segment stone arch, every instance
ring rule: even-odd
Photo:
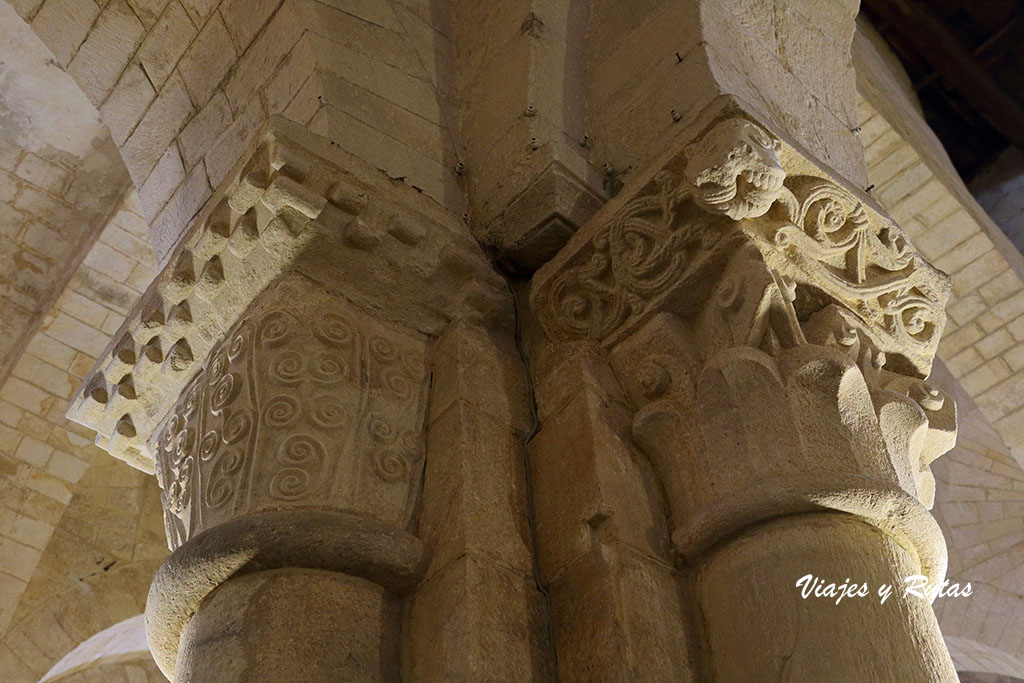
[[[0,381],[4,378],[45,313],[50,309],[71,273],[98,234],[129,183],[116,149],[97,113],[71,78],[55,65],[48,51],[7,3],[0,3],[0,174],[4,191],[0,195],[0,237],[9,247],[0,259],[0,315],[5,323],[0,329]]]
[[[37,681],[55,666],[57,662],[101,631],[143,612],[151,579],[166,555],[159,490],[154,478],[104,455],[83,475],[19,603],[13,623],[0,640],[0,680],[17,683]]]
[[[946,535],[949,558],[948,579],[961,583],[971,582],[972,594],[969,598],[946,597],[935,602],[936,614],[959,670],[1024,677],[1024,473],[1014,459],[1010,450],[972,404],[965,391],[956,396],[960,408],[958,445],[932,467],[937,481],[936,502],[933,513]]]
[[[851,131],[857,124],[855,79],[849,52],[859,3],[847,1],[820,3],[755,3],[733,0],[640,0],[624,3],[604,0],[593,3],[587,45],[587,127],[594,139],[593,162],[597,168],[609,167],[622,179],[643,166],[643,161],[691,122],[699,122],[719,96],[726,96],[784,129],[855,185],[866,186],[866,173],[862,148]],[[729,54],[729,47],[739,47],[745,55],[741,63]]]
[[[58,65],[66,69],[99,111],[139,192],[158,260],[165,256],[268,119],[278,115],[300,124],[460,213],[463,201],[453,160],[453,136],[442,110],[442,53],[446,52],[443,20],[437,19],[430,0],[381,0],[342,10],[328,3],[221,0],[113,0],[101,8],[91,0],[29,0],[17,3],[18,12],[51,50]]]
[[[1024,663],[1019,659],[999,650],[970,639],[953,636],[947,636],[945,640],[962,682],[967,683],[1017,683],[1023,679],[1021,673],[1024,669]]]
[[[40,683],[67,683],[100,679],[106,681],[152,681],[161,683],[165,680],[152,660],[145,632],[144,615],[140,614],[124,620],[96,634],[82,643],[64,657],[40,679]]]

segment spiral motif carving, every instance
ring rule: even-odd
[[[195,431],[190,427],[186,427],[179,432],[175,438],[173,446],[174,458],[174,463],[179,463],[192,453],[195,441]]]
[[[233,475],[239,471],[243,462],[243,457],[241,451],[233,449],[225,452],[216,462],[213,468],[211,482],[206,491],[205,499],[206,505],[215,509],[223,506],[231,497],[235,490],[235,481]]]
[[[331,307],[316,308],[290,291],[287,306],[276,300],[274,308],[257,308],[227,333],[186,390],[164,428],[158,452],[158,474],[165,486],[167,536],[176,544],[231,515],[290,505],[335,505],[406,522],[416,488],[406,489],[422,456],[418,442],[424,409],[421,382],[426,379],[425,342],[420,336],[370,320],[358,310]]]
[[[234,444],[246,438],[252,429],[252,416],[251,411],[247,408],[239,408],[232,411],[225,421],[223,431],[223,440],[225,444]]]
[[[347,378],[348,374],[348,369],[346,364],[338,359],[328,354],[321,354],[311,360],[309,365],[310,377],[315,381],[326,384],[339,382]]]
[[[167,490],[167,499],[166,506],[174,515],[180,515],[184,510],[186,497],[186,477],[190,478],[191,473],[189,468],[183,468],[172,482]]]
[[[234,336],[227,351],[227,357],[232,361],[237,361],[243,357],[245,349],[248,332],[245,330]]]
[[[820,241],[826,239],[826,235],[831,235],[842,229],[850,218],[845,207],[834,198],[827,197],[808,207],[805,222],[805,228]]]
[[[271,478],[270,491],[272,496],[281,500],[295,500],[301,497],[309,487],[310,473],[300,468],[291,467],[281,469]]]
[[[267,348],[274,348],[279,346],[286,342],[290,335],[289,331],[290,323],[286,314],[282,311],[273,311],[264,317],[258,331],[258,338],[261,344]]]
[[[282,442],[278,450],[279,457],[282,462],[295,465],[316,465],[325,458],[325,449],[318,439],[308,435],[296,434],[287,437]]]
[[[199,456],[204,461],[208,461],[216,455],[219,449],[221,440],[221,435],[215,430],[211,430],[206,432],[200,441],[199,448]]]
[[[270,375],[273,380],[282,384],[294,384],[302,381],[303,377],[304,363],[301,355],[293,351],[283,351],[274,358],[270,367]]]
[[[373,439],[379,443],[386,444],[393,442],[396,436],[394,429],[384,418],[379,415],[371,415],[368,425],[368,432]]]
[[[230,498],[233,491],[232,482],[228,479],[223,477],[219,477],[212,482],[207,489],[205,497],[205,502],[208,507],[215,509],[222,507]]]
[[[212,393],[210,406],[213,414],[218,415],[222,412],[224,408],[232,403],[238,394],[240,386],[240,382],[234,373],[230,373],[223,376],[217,383]]]
[[[323,445],[313,437],[299,434],[286,437],[278,449],[278,460],[285,465],[272,476],[270,482],[270,492],[273,497],[283,500],[294,500],[306,495],[309,490],[316,485],[315,477],[326,457]]]
[[[410,377],[405,373],[393,368],[381,370],[381,378],[385,386],[391,394],[400,399],[406,399],[413,395],[414,386]]]
[[[210,386],[215,385],[226,373],[230,364],[225,354],[218,354],[214,356],[209,368],[207,381]]]
[[[325,345],[335,347],[342,347],[350,345],[354,337],[352,329],[341,316],[333,313],[327,313],[314,321],[313,330],[315,336]]]
[[[343,426],[347,421],[347,415],[344,407],[340,401],[333,396],[326,395],[311,400],[312,408],[310,415],[311,419],[317,426],[327,429],[334,429]]]
[[[185,422],[179,414],[175,413],[170,418],[167,424],[164,434],[165,438],[172,439],[177,436],[183,426],[184,426]]]
[[[381,479],[387,482],[395,482],[403,479],[407,476],[408,470],[408,464],[406,459],[391,451],[385,450],[375,452],[373,458],[374,470]]]
[[[298,399],[293,396],[285,394],[280,394],[270,399],[267,403],[263,413],[263,421],[268,427],[280,428],[291,426],[298,419],[300,410]]]
[[[368,342],[368,347],[374,359],[383,364],[389,364],[395,361],[397,357],[397,352],[393,344],[386,338],[379,336],[371,336]]]
[[[201,404],[201,386],[197,383],[189,389],[182,410],[182,415],[185,419],[194,414]]]

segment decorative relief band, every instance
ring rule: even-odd
[[[321,292],[299,276],[289,276],[269,288],[213,350],[204,368],[195,376],[160,432],[155,469],[162,488],[167,534],[172,550],[200,531],[254,510],[295,506],[312,506],[356,512],[403,529],[408,524],[419,484],[422,461],[421,433],[425,410],[426,377],[425,342],[421,337],[375,321],[337,297]]]
[[[665,309],[687,317],[700,312],[730,257],[745,240],[758,246],[763,267],[782,288],[797,320],[804,320],[829,303],[839,303],[855,314],[881,353],[889,354],[894,370],[922,376],[927,374],[945,321],[944,304],[950,293],[949,279],[925,262],[914,250],[900,228],[863,201],[825,177],[786,174],[787,165],[807,170],[809,162],[751,121],[733,118],[722,121],[658,172],[635,195],[604,207],[608,219],[602,223],[600,214],[574,237],[558,257],[538,271],[532,296],[540,321],[551,338],[590,337],[610,347],[634,331],[654,314]]]

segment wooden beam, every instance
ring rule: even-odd
[[[1018,38],[1017,34],[1024,21],[1024,15],[1014,15],[1003,26],[972,50],[972,54],[983,68],[987,68],[996,59],[1003,55],[1006,51],[1005,46],[1001,45],[1009,38]],[[913,89],[917,92],[939,78],[939,74],[933,70],[921,80],[913,84]],[[1016,44],[1010,49],[1016,49]]]
[[[867,5],[884,19],[891,29],[899,32],[934,69],[937,74],[952,88],[956,90],[997,130],[1014,144],[1024,150],[1024,109],[1018,101],[1006,93],[1001,86],[930,9],[927,5],[919,0],[864,0]]]

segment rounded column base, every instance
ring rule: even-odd
[[[171,680],[288,680],[266,677],[256,669],[249,670],[254,679],[195,676],[195,672],[176,673],[184,644],[184,631],[215,593],[226,590],[229,596],[257,577],[265,578],[289,572],[330,577],[310,584],[309,595],[316,595],[320,585],[335,586],[324,595],[336,591],[339,581],[355,582],[378,596],[401,596],[416,586],[430,561],[422,542],[412,535],[378,521],[349,513],[318,510],[279,510],[254,513],[207,530],[176,549],[155,575],[146,606],[146,629],[151,652],[162,672]],[[324,638],[357,617],[351,615],[348,601],[331,602],[331,619],[323,618]],[[283,610],[300,616],[308,603],[296,596],[293,605],[284,599],[270,611]],[[310,627],[303,637],[320,638],[320,626]],[[235,612],[240,612],[249,598],[236,598]],[[373,640],[372,649],[377,654],[382,644]],[[282,638],[292,637],[295,631],[283,633]],[[295,680],[321,680],[307,676]],[[342,680],[389,680],[383,678]]]
[[[268,682],[323,681],[372,682],[399,680],[400,606],[382,586],[363,579],[332,571],[288,568],[247,574],[231,578],[206,597],[183,629],[175,672],[174,683],[209,681],[228,683],[259,680]]]

